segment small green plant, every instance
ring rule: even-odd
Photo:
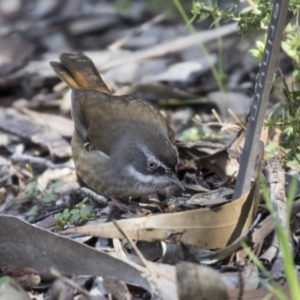
[[[32,217],[36,216],[39,210],[39,209],[38,205],[33,205],[30,209],[30,210],[25,213],[25,215],[28,219],[28,217]]]
[[[216,2],[212,7],[208,6],[204,3],[197,2],[193,7],[192,12],[196,21],[200,21],[204,20],[209,17],[214,17],[214,19],[220,21],[222,20],[226,22],[230,21],[234,21],[238,22],[238,26],[240,30],[243,34],[247,34],[256,29],[265,28],[268,26],[268,22],[270,18],[270,14],[272,10],[272,3],[265,1],[256,1],[256,5],[253,7],[249,7],[235,14],[236,7],[237,9],[237,4],[233,4],[229,5],[226,9],[221,10]]]
[[[288,24],[285,31],[286,33],[285,37],[281,44],[281,46],[283,50],[287,55],[289,57],[293,60],[295,71],[294,69],[293,75],[296,84],[300,84],[300,31],[299,27],[293,26],[290,24]],[[299,90],[297,91],[292,92],[292,96],[298,100],[299,102],[300,98],[300,94]]]
[[[265,123],[271,133],[275,128],[281,129],[283,139],[278,146],[282,159],[283,165],[287,165],[291,166],[300,164],[300,150],[299,146],[300,134],[300,90],[299,86],[300,82],[300,29],[294,25],[288,24],[286,28],[284,36],[281,45],[282,50],[293,60],[294,65],[293,80],[294,78],[293,88],[290,92],[283,79],[284,84],[283,95],[284,100],[282,104],[282,112],[280,116],[271,113]],[[256,29],[267,29],[270,20],[270,16],[273,7],[273,3],[269,1],[255,0],[250,6],[238,13],[235,12],[237,4],[229,5],[226,9],[222,10],[218,7],[217,3],[212,6],[208,6],[202,2],[194,2],[192,9],[193,16],[192,21],[201,21],[209,17],[214,17],[214,23],[216,20],[233,21],[237,21],[242,34],[246,34]],[[261,39],[256,41],[256,48],[250,50],[251,54],[261,62],[264,52],[266,40],[266,35]],[[295,14],[299,14],[300,8],[300,2],[295,0],[290,2],[289,9]]]
[[[300,151],[299,147],[300,133],[300,108],[299,103],[296,108],[292,107],[287,101],[283,105],[282,116],[278,117],[271,113],[268,118],[265,124],[271,130],[278,128],[283,132],[283,139],[280,144],[281,153],[282,157],[282,161],[283,165],[300,165]]]
[[[25,196],[29,197],[30,198],[34,198],[41,197],[42,201],[46,203],[54,201],[57,198],[55,194],[48,190],[47,192],[42,192],[41,189],[36,181],[32,181],[25,187],[24,192]]]
[[[52,193],[45,193],[42,198],[42,200],[45,204],[46,203],[52,202],[56,200],[56,195]]]
[[[192,12],[193,16],[192,21],[196,22],[202,21],[209,17],[214,17],[214,23],[222,20],[226,22],[231,21],[236,21],[240,30],[243,34],[249,33],[256,29],[266,29],[269,23],[270,19],[270,15],[272,11],[273,5],[273,1],[253,0],[250,6],[241,11],[236,13],[237,4],[232,4],[224,9],[220,9],[217,2],[212,6],[202,2],[198,1],[194,1],[192,8]],[[299,12],[300,8],[299,0],[291,0],[289,6],[289,10],[295,14]]]
[[[58,230],[62,230],[65,225],[68,224],[78,225],[91,218],[95,216],[95,214],[93,211],[93,206],[86,204],[88,200],[87,196],[79,203],[74,206],[74,208],[70,209],[66,208],[62,213],[55,214],[54,217],[56,221],[56,226]]]
[[[281,43],[281,48],[286,54],[289,57],[293,60],[295,70],[294,70],[293,74],[294,80],[295,78],[295,83],[299,84],[300,82],[300,31],[299,27],[294,25],[288,24],[285,30],[285,34]],[[261,61],[263,56],[266,40],[266,34],[262,39],[256,41],[256,48],[250,50],[251,55],[260,61]],[[299,91],[297,95],[299,98]]]
[[[266,37],[268,36],[264,35],[263,40],[257,40],[255,44],[256,46],[257,47],[249,50],[249,51],[251,55],[259,61],[262,61],[265,47],[266,39]]]
[[[294,79],[292,92],[289,90],[284,78],[282,78],[283,86],[283,100],[281,105],[282,109],[281,115],[279,116],[271,112],[265,124],[271,133],[276,128],[282,132],[282,140],[278,146],[282,157],[283,165],[300,165],[300,151],[299,147],[300,133],[300,124],[299,120],[300,116],[300,92],[299,88],[300,78],[300,31],[298,27],[293,27],[290,23],[286,28],[284,38],[281,44],[281,47],[288,57],[292,59],[294,66],[293,79]],[[251,49],[250,52],[255,58],[261,60],[263,55],[266,39],[266,35],[263,39],[256,42],[256,49]]]
[[[32,197],[34,198],[38,196],[40,192],[40,190],[39,190],[37,182],[33,181],[31,182],[25,187],[24,194],[28,197]]]

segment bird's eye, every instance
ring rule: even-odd
[[[154,162],[149,161],[148,163],[148,167],[151,169],[155,168],[155,166],[156,166]]]

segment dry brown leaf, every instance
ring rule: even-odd
[[[205,169],[206,169],[212,172],[217,176],[223,181],[227,181],[227,175],[226,170],[228,159],[228,153],[226,149],[221,150],[214,153],[200,158],[197,162],[197,173],[199,174],[200,170]]]
[[[258,191],[255,184],[250,193],[247,193],[240,198],[217,208],[212,209],[206,208],[174,213],[160,214],[139,218],[121,220],[117,222],[123,230],[134,240],[142,240],[146,241],[159,240],[176,243],[181,242],[201,248],[208,249],[214,249],[223,248],[229,245],[250,227],[256,214],[258,205]],[[79,233],[94,236],[108,238],[123,238],[123,236],[113,223],[106,223],[95,225],[89,225],[66,230],[64,233]]]
[[[254,222],[251,227],[250,227],[233,242],[228,246],[224,248],[220,249],[214,253],[206,255],[198,256],[198,259],[203,260],[212,260],[216,261],[221,260],[227,257],[228,257],[234,253],[240,248],[241,248],[241,242],[246,240],[246,239],[249,234],[257,224],[260,218],[260,214],[259,214]]]

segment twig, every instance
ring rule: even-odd
[[[51,267],[50,272],[51,274],[57,278],[61,280],[66,284],[72,287],[78,291],[83,295],[87,297],[88,297],[89,300],[91,296],[89,292],[81,287],[81,286],[72,280],[66,277],[65,277],[59,273],[56,269],[52,268]]]
[[[239,125],[228,123],[211,122],[207,122],[209,123],[205,123],[205,125],[210,126],[220,126],[222,131],[227,131],[231,133],[235,133],[236,131],[240,129]],[[204,123],[200,123],[200,125],[204,125]]]
[[[246,131],[247,129],[240,121],[238,118],[231,109],[228,109],[228,112],[232,117],[238,124],[238,125]]]
[[[277,219],[280,225],[285,228],[288,226],[287,221],[287,198],[286,200],[284,185],[285,187],[285,179],[284,172],[277,157],[271,157],[268,161],[263,171],[266,178],[269,189],[270,199],[272,204],[274,208],[274,213],[273,217],[275,221]],[[275,261],[272,266],[272,274],[276,279],[282,278],[283,274],[283,254],[281,249],[279,247],[279,252],[277,257]],[[273,239],[272,244],[273,246],[278,247],[279,241],[277,234]],[[290,249],[294,249],[293,248],[290,238],[289,243]]]
[[[239,294],[238,292],[237,300],[242,300],[243,298],[245,286],[244,278],[243,278],[240,264],[238,262],[238,288]]]
[[[115,226],[120,232],[129,242],[136,253],[140,260],[144,265],[146,268],[150,267],[148,262],[140,251],[137,247],[136,245],[129,236],[119,225],[117,221],[113,221],[113,223]]]
[[[226,131],[226,130],[230,133],[234,133],[236,132],[232,129],[231,129],[229,125],[231,125],[230,123],[224,123],[219,115],[215,109],[212,109],[212,113],[215,117],[217,120],[219,122],[215,124],[218,125],[222,127],[222,129],[220,130]],[[234,126],[232,123],[232,128]],[[213,122],[209,123],[212,124],[213,124]]]
[[[162,21],[165,19],[165,15],[163,14],[159,14],[161,15],[156,16],[150,20],[138,27],[134,30],[127,36],[117,41],[116,41],[107,47],[109,51],[114,51],[120,48],[126,44],[132,37],[136,36],[149,29],[153,25]]]
[[[55,164],[48,160],[44,158],[31,156],[32,155],[20,154],[13,154],[10,158],[12,162],[16,163],[19,162],[28,162],[32,164],[36,164],[52,169],[68,168],[72,170],[76,168],[68,163],[56,164]]]
[[[219,123],[223,123],[221,118],[215,109],[212,109],[212,113],[215,117]]]
[[[151,58],[158,57],[171,53],[180,51],[197,44],[200,42],[205,43],[216,39],[217,37],[229,35],[238,32],[237,23],[230,23],[232,24],[225,25],[220,28],[203,31],[199,33],[187,36],[181,37],[175,40],[163,43],[146,50],[141,50],[134,53],[127,57],[124,57],[110,61],[100,67],[100,73],[122,65],[143,60]]]
[[[113,221],[113,223],[120,232],[129,242],[139,258],[144,265],[146,269],[147,269],[149,273],[154,274],[156,275],[156,277],[162,276],[162,275],[161,273],[154,268],[152,267],[152,263],[146,260],[145,258],[131,238],[120,226],[117,221]],[[164,277],[169,280],[172,281],[173,281],[173,279],[165,274],[163,274]],[[152,282],[154,285],[155,287],[155,284],[156,283]]]

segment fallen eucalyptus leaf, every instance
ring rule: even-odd
[[[233,242],[252,225],[258,206],[258,190],[254,184],[250,193],[247,193],[240,198],[213,209],[206,208],[174,213],[158,214],[140,218],[121,220],[117,222],[123,230],[134,240],[142,240],[146,241],[161,240],[174,243],[183,243],[205,249],[214,249],[223,248],[229,245]],[[68,229],[63,233],[77,233],[106,238],[123,238],[123,236],[112,222],[94,225],[88,225],[76,228]]]
[[[151,288],[147,280],[141,276],[141,273],[131,266],[126,263],[111,256],[74,241],[31,225],[15,217],[9,216],[0,216],[0,268],[11,268],[28,267],[33,268],[40,272],[48,271],[52,267],[65,274],[96,275],[94,276],[112,277],[125,282],[142,287],[151,292]]]

